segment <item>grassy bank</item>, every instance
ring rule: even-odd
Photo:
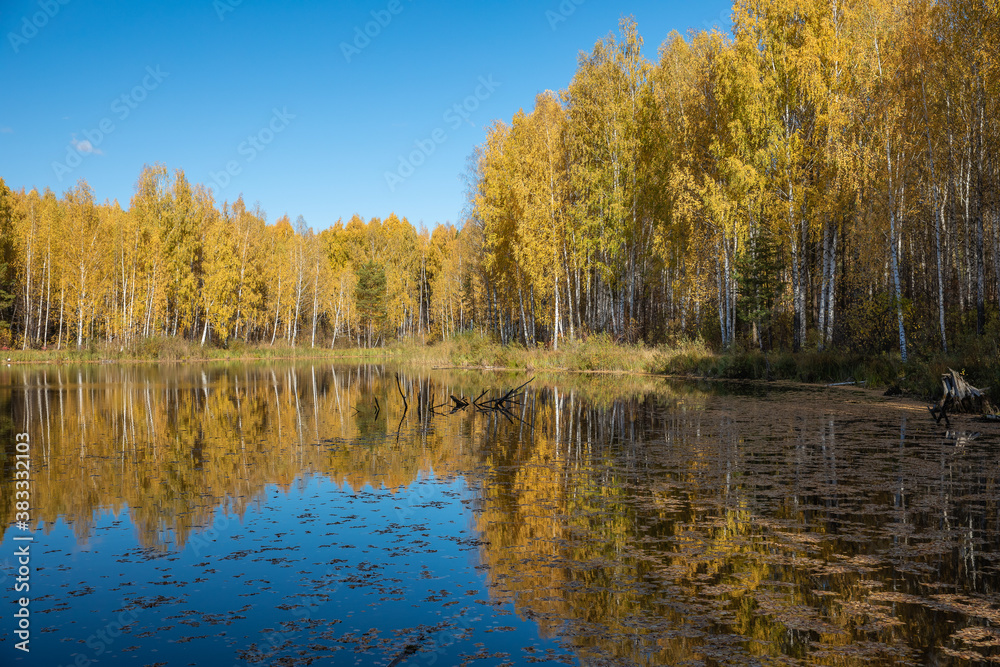
[[[905,365],[898,353],[867,355],[840,351],[772,352],[765,354],[755,350],[738,350],[720,354],[705,349],[664,355],[661,371],[668,374],[681,374],[708,377],[759,380],[786,380],[811,383],[855,382],[874,389],[887,390],[924,399],[937,398],[941,393],[941,375],[951,368],[963,372],[970,383],[981,388],[991,387],[995,398],[1000,387],[1000,360],[974,349],[961,354],[912,356]]]
[[[662,355],[662,349],[638,345],[617,344],[605,335],[590,336],[586,341],[561,341],[557,350],[548,349],[543,347],[529,348],[519,345],[503,345],[477,334],[465,333],[444,341],[412,351],[413,360],[432,365],[521,369],[540,371],[606,371],[636,373],[658,373],[657,360]]]
[[[291,346],[283,341],[276,341],[274,345],[262,344],[246,344],[241,341],[232,341],[225,347],[210,345],[201,346],[198,342],[177,338],[164,337],[145,340],[133,349],[104,344],[93,344],[83,348],[8,350],[0,351],[0,360],[16,363],[117,363],[140,362],[192,362],[215,361],[267,360],[322,359],[378,360],[406,356],[412,346],[366,349],[351,347],[340,347],[333,349],[327,347]]]
[[[905,365],[897,354],[864,355],[841,351],[769,352],[741,349],[719,352],[698,340],[653,347],[639,344],[618,344],[605,335],[592,335],[585,340],[563,341],[557,350],[500,344],[484,336],[468,333],[431,345],[408,342],[368,350],[351,347],[292,347],[284,343],[248,345],[236,340],[225,347],[201,346],[197,342],[171,338],[150,339],[133,350],[96,345],[80,350],[6,350],[1,353],[13,363],[67,363],[252,361],[311,359],[382,362],[389,361],[428,366],[522,369],[537,372],[549,371],[647,373],[708,378],[766,381],[781,380],[814,383],[858,382],[877,390],[891,387],[911,396],[928,398],[940,395],[940,375],[950,368],[965,372],[969,382],[980,387],[992,387],[994,398],[1000,391],[1000,359],[996,352],[997,341],[985,338],[965,341],[961,353],[949,355],[913,355]]]
[[[475,335],[466,334],[410,353],[412,358],[428,364],[504,368],[521,368],[538,371],[598,371],[660,374],[706,378],[770,381],[779,380],[812,383],[856,382],[880,390],[892,388],[904,394],[922,398],[938,397],[941,391],[940,376],[950,368],[964,372],[969,382],[980,387],[991,387],[995,397],[1000,386],[1000,359],[994,349],[996,342],[985,338],[966,342],[962,354],[913,355],[905,365],[898,354],[865,355],[841,351],[767,352],[742,349],[719,352],[700,341],[681,341],[669,346],[620,345],[605,336],[591,336],[585,341],[562,342],[558,350],[530,349],[520,346],[504,346]]]

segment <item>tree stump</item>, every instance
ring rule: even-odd
[[[985,416],[995,412],[984,393],[985,390],[977,388],[967,383],[961,374],[949,368],[949,372],[942,375],[943,396],[937,404],[928,408],[938,424],[943,417],[947,426],[951,426],[947,413],[978,413]]]

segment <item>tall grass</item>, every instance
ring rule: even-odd
[[[199,342],[176,337],[152,337],[139,342],[133,347],[104,343],[93,343],[80,349],[70,346],[59,349],[0,350],[0,361],[15,363],[95,363],[122,362],[179,362],[298,359],[359,359],[380,360],[405,355],[411,346],[395,346],[367,349],[351,347],[344,347],[331,349],[326,347],[292,346],[284,341],[276,341],[274,345],[264,344],[247,344],[242,341],[229,341],[225,346],[211,345],[202,346]]]
[[[431,364],[470,367],[565,371],[655,372],[660,349],[636,344],[618,344],[605,334],[589,336],[586,340],[563,341],[555,350],[540,346],[531,348],[516,344],[504,345],[490,338],[471,332],[466,332],[417,351],[412,360]]]

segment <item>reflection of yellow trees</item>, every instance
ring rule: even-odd
[[[840,405],[831,414],[827,397],[798,392],[782,400],[711,395],[651,378],[567,376],[554,385],[536,376],[509,417],[467,409],[449,416],[443,405],[450,395],[476,397],[482,389],[519,386],[526,378],[517,373],[400,373],[400,383],[409,403],[405,415],[394,373],[378,367],[240,365],[161,368],[142,366],[0,370],[0,433],[8,455],[13,431],[29,430],[33,444],[33,516],[49,524],[62,517],[85,539],[98,511],[129,512],[144,545],[182,544],[221,507],[239,516],[271,484],[287,489],[307,475],[322,475],[350,488],[403,488],[420,476],[468,474],[479,496],[476,518],[491,593],[538,622],[543,634],[565,636],[585,656],[595,654],[633,664],[802,660],[838,665],[920,661],[917,648],[941,645],[945,655],[990,655],[991,625],[997,623],[994,561],[999,512],[995,455],[971,442],[915,452],[901,444],[880,442],[864,425],[873,423],[871,408]],[[0,488],[0,516],[6,528],[13,515],[9,456]]]
[[[448,474],[473,468],[470,434],[490,433],[501,425],[497,418],[468,411],[447,419],[427,414],[427,405],[444,403],[450,394],[473,396],[488,387],[514,386],[525,380],[518,374],[436,373],[433,379],[403,372],[402,382],[410,405],[405,417],[394,374],[378,367],[232,365],[160,367],[137,365],[4,370],[0,375],[0,402],[10,402],[14,430],[27,430],[33,439],[33,517],[50,526],[58,519],[71,523],[81,539],[90,535],[97,512],[129,513],[145,545],[184,544],[192,530],[209,524],[218,506],[238,515],[271,483],[287,490],[302,474],[317,473],[358,490],[368,485],[396,488],[408,485],[422,473]],[[5,529],[13,518],[12,474],[5,474],[0,487],[0,514]],[[605,382],[595,382],[589,389],[594,400],[609,400]],[[647,378],[634,385],[651,393],[663,382]],[[531,386],[546,387],[539,379]]]
[[[144,545],[184,544],[192,530],[209,524],[218,506],[240,515],[271,483],[287,490],[296,479],[312,472],[357,489],[369,485],[393,488],[408,485],[422,472],[446,473],[471,467],[461,459],[470,455],[450,430],[460,426],[446,419],[424,424],[415,406],[400,423],[404,408],[393,376],[376,367],[340,368],[309,366],[258,366],[157,368],[138,365],[8,371],[0,381],[0,403],[10,402],[16,430],[29,430],[33,444],[33,518],[50,526],[59,519],[72,524],[81,539],[90,535],[97,512],[129,513]],[[13,519],[12,473],[3,475],[0,515],[5,530]],[[403,378],[410,397],[427,379]],[[437,397],[462,391],[445,382],[436,388]],[[381,406],[378,419],[374,419],[374,398]]]
[[[488,462],[492,473],[483,491],[485,511],[479,515],[479,529],[483,532],[491,589],[500,599],[513,600],[521,614],[536,618],[544,634],[551,636],[561,631],[567,618],[584,630],[574,638],[583,653],[596,648],[606,655],[636,659],[650,647],[641,645],[641,636],[647,634],[638,622],[653,606],[653,597],[634,584],[638,573],[652,569],[645,551],[635,546],[644,538],[637,532],[635,493],[644,493],[627,467],[612,459],[606,442],[636,443],[636,422],[655,401],[622,400],[605,410],[596,410],[573,393],[554,391],[534,408],[534,449],[511,457],[507,451],[514,443],[494,443]],[[622,641],[625,636],[640,638],[638,642]],[[658,651],[657,665],[666,656]]]
[[[484,510],[478,517],[491,592],[539,623],[544,634],[567,637],[582,653],[643,665],[758,660],[762,662],[800,660],[837,665],[919,662],[922,648],[944,643],[946,654],[956,656],[973,649],[988,657],[981,621],[995,615],[987,582],[968,554],[977,535],[997,535],[996,520],[971,518],[980,532],[953,538],[938,528],[956,508],[929,511],[926,496],[919,510],[908,508],[915,501],[880,492],[888,481],[914,495],[938,478],[949,479],[941,495],[989,498],[983,517],[996,516],[995,469],[988,480],[975,481],[974,464],[947,450],[940,463],[892,453],[882,468],[857,457],[866,448],[838,434],[821,401],[795,395],[796,412],[787,414],[780,403],[735,398],[667,397],[619,400],[599,408],[571,393],[550,392],[536,405],[534,440],[530,448],[510,438],[496,442],[489,451],[490,481],[484,485]],[[935,594],[942,588],[968,592],[959,602]],[[958,621],[953,627],[941,624],[942,613]]]

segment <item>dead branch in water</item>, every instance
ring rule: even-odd
[[[535,378],[532,378],[522,384],[501,394],[498,398],[482,400],[489,390],[484,390],[474,399],[468,399],[463,396],[448,395],[449,400],[435,406],[433,390],[429,392],[429,396],[423,396],[423,388],[418,393],[418,418],[423,422],[432,415],[445,416],[464,410],[471,405],[479,413],[501,416],[510,423],[518,422],[533,427],[512,411],[515,406],[523,406],[522,402],[518,400],[524,395],[524,388]],[[404,409],[397,428],[397,443],[408,408],[408,402],[401,386],[401,382],[397,372],[396,377],[397,387],[404,402]],[[373,397],[375,406],[375,419],[379,416],[381,408],[377,397]],[[449,407],[451,411],[439,412],[440,409]]]
[[[523,395],[523,392],[517,393],[533,380],[533,377],[519,386],[510,390],[498,399],[487,399],[481,403],[477,403],[476,407],[483,411],[492,411],[505,409],[509,409],[510,405],[519,404],[515,399]]]
[[[408,409],[407,399],[401,387],[400,382],[398,371],[395,376],[397,388],[402,398],[404,405],[404,410],[403,414],[405,415]]]

